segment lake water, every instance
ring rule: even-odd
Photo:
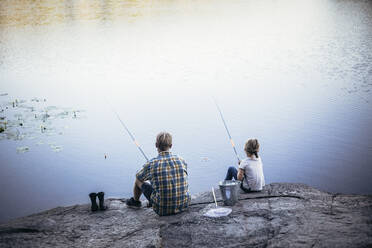
[[[372,2],[323,0],[305,1],[286,0],[280,1],[237,0],[229,1],[138,1],[134,0],[118,1],[59,0],[41,1],[0,1],[0,93],[9,95],[0,96],[2,106],[10,106],[15,99],[25,99],[29,105],[34,97],[47,100],[39,103],[41,108],[52,106],[84,110],[78,114],[80,118],[53,119],[53,125],[59,128],[55,133],[34,132],[23,139],[0,139],[0,183],[1,189],[0,222],[57,206],[88,202],[88,193],[104,191],[107,196],[130,197],[135,173],[145,161],[111,110],[109,102],[127,124],[149,157],[157,155],[154,145],[157,132],[165,130],[173,134],[173,152],[182,156],[188,163],[190,191],[194,193],[208,190],[224,177],[228,166],[237,162],[213,100],[213,96],[221,107],[240,156],[244,158],[243,145],[248,138],[257,137],[260,144],[266,182],[299,182],[332,192],[372,194],[372,188]],[[12,119],[15,110],[9,107],[0,116]],[[28,153],[17,153],[18,147],[29,147]],[[15,128],[21,134],[25,126]]]

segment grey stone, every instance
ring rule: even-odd
[[[202,216],[207,210],[214,207],[214,201],[211,192],[200,193],[192,196],[192,203],[188,210],[180,214],[162,217],[157,216],[151,209],[144,207],[136,210],[127,207],[122,199],[107,199],[105,203],[109,209],[105,211],[91,212],[88,204],[65,207],[59,207],[33,215],[16,219],[7,223],[0,225],[0,247],[153,247],[372,247],[372,196],[333,194],[321,191],[302,184],[274,183],[266,186],[262,192],[246,194],[240,193],[238,203],[232,207],[232,212],[228,217],[212,218]],[[219,206],[223,205],[219,190],[215,190]]]

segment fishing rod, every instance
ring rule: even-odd
[[[225,121],[221,110],[215,99],[214,100],[215,104],[217,108],[218,109],[222,120],[226,130],[232,146],[235,154],[238,160],[239,165],[241,161],[237,153],[234,142],[233,142],[232,138],[228,129]],[[250,192],[250,189],[248,189],[243,186],[243,181],[240,185],[240,187],[243,191],[247,193]],[[244,178],[246,177],[244,173]]]
[[[238,160],[239,163],[241,161],[236,150],[234,141],[233,140],[230,133],[228,128],[227,126],[221,110],[215,99],[214,100],[215,104],[218,110],[223,123],[231,144],[235,154]]]
[[[146,160],[149,161],[148,157],[147,157],[137,141],[134,136],[130,131],[123,121],[122,120],[119,115],[112,106],[107,100],[106,98],[107,103],[108,103],[112,110],[115,114],[117,118],[120,122],[126,131],[129,135],[132,140],[139,150]]]

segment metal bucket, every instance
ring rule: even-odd
[[[241,183],[240,181],[226,180],[225,181],[221,181],[219,184],[220,192],[221,190],[221,195],[225,205],[232,206],[237,202],[238,202],[238,196],[240,184]]]

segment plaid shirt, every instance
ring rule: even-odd
[[[168,215],[177,213],[187,208],[190,200],[188,189],[187,170],[187,163],[181,158],[168,152],[159,152],[158,157],[152,159],[144,165],[142,169],[136,174],[137,179],[141,181],[150,180],[154,192],[150,195],[153,202],[153,210],[159,215]]]

